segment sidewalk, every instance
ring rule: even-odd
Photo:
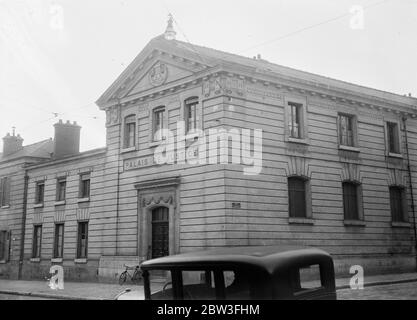
[[[120,293],[128,288],[134,291],[143,292],[143,286],[128,283],[122,286],[118,284],[89,283],[75,282],[64,282],[64,290],[53,290],[48,286],[49,282],[45,281],[29,281],[7,280],[0,280],[0,294],[7,294],[28,296],[52,299],[79,300],[112,300]]]
[[[4,294],[19,295],[53,299],[82,300],[112,300],[120,293],[128,288],[134,291],[143,292],[143,287],[140,285],[128,284],[121,286],[117,284],[85,283],[65,282],[64,290],[53,290],[49,288],[47,281],[28,281],[6,280],[0,280],[0,294]],[[417,273],[406,273],[404,274],[394,274],[374,276],[365,276],[365,287],[390,284],[410,282],[417,282]],[[346,289],[350,288],[350,278],[336,279],[336,285],[338,290]]]

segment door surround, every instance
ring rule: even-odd
[[[179,193],[180,177],[168,178],[149,180],[135,184],[135,187],[138,191],[138,248],[137,252],[140,261],[144,261],[150,259],[152,255],[151,249],[152,239],[152,213],[155,208],[162,207],[168,208],[169,212],[169,255],[179,253]]]

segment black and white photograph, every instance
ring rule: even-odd
[[[273,300],[417,300],[417,0],[245,0],[241,1],[141,0],[0,0],[0,300],[141,301],[152,307],[152,318],[192,319],[201,316],[211,320],[223,315],[260,318],[264,311],[262,302]]]

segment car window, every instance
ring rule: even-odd
[[[320,265],[316,264],[317,265],[312,265],[299,268],[294,270],[292,279],[294,291],[295,294],[322,288],[322,284],[320,270]]]
[[[182,271],[183,289],[183,294],[184,300],[215,300],[216,298],[214,275],[213,271]]]
[[[151,300],[173,300],[174,298],[172,284],[172,280],[171,271],[154,270],[149,271],[150,288]]]
[[[249,277],[245,274],[241,272],[233,271],[224,271],[223,273],[225,284],[225,298],[228,300],[246,300],[250,299],[250,286]]]

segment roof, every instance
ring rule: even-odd
[[[315,261],[322,260],[330,262],[331,258],[329,254],[322,250],[310,247],[288,246],[255,246],[251,247],[221,248],[210,250],[194,252],[176,255],[146,261],[142,263],[141,268],[145,270],[150,269],[180,267],[203,267],[208,265],[212,266],[219,265],[238,265],[251,266],[264,269],[271,274],[277,270],[293,264],[302,264],[305,262],[314,260]]]
[[[371,88],[303,71],[283,66],[260,59],[255,59],[238,55],[177,40],[167,40],[162,36],[158,36],[150,41],[134,60],[122,73],[117,79],[99,99],[97,103],[100,107],[104,106],[106,98],[109,98],[119,87],[123,87],[124,82],[132,77],[134,70],[155,50],[160,50],[171,54],[185,57],[210,67],[221,66],[240,66],[244,68],[252,74],[257,73],[266,76],[278,77],[288,81],[299,82],[303,82],[303,84],[313,86],[317,89],[342,91],[354,95],[366,95],[374,98],[378,98],[385,101],[392,102],[417,109],[417,99],[415,98]]]
[[[25,146],[20,150],[6,157],[0,157],[0,161],[8,161],[24,157],[41,158],[47,159],[51,158],[51,153],[53,152],[54,144],[53,139],[50,139],[42,141],[29,145]]]

